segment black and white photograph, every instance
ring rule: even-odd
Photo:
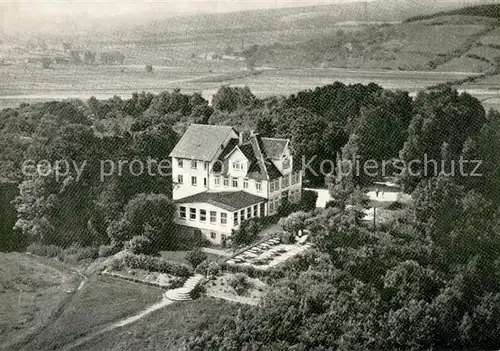
[[[0,351],[215,351],[500,350],[500,0],[0,0]]]

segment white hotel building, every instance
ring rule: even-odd
[[[173,196],[177,209],[176,223],[182,225],[199,229],[212,243],[219,244],[229,238],[233,229],[238,229],[241,222],[247,219],[275,214],[284,198],[293,203],[301,199],[302,178],[300,164],[293,156],[293,150],[288,139],[265,138],[252,133],[246,140],[231,127],[225,126],[191,124],[170,155],[172,158]]]

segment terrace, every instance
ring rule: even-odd
[[[297,238],[297,242],[294,244],[282,244],[279,238],[272,238],[265,241],[240,253],[225,262],[226,264],[244,266],[250,266],[256,269],[264,271],[276,266],[297,255],[309,249],[313,245],[307,242],[308,235],[304,235]]]

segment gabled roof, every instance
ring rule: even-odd
[[[283,154],[287,145],[290,141],[288,139],[268,138],[263,137],[261,138],[264,151],[267,157],[274,160],[279,160]]]
[[[174,202],[179,204],[190,203],[206,203],[232,212],[263,202],[267,201],[267,199],[262,197],[257,196],[244,191],[237,191],[235,192],[204,192],[180,199],[179,199]]]
[[[275,165],[271,160],[266,160],[266,167],[269,178],[269,180],[273,180],[282,177],[283,175],[281,172]]]
[[[221,162],[215,163],[213,171],[217,172],[221,172],[221,165],[226,161],[226,171],[228,168],[227,159],[232,152],[238,148],[249,161],[250,165],[247,174],[248,178],[260,180],[272,180],[281,177],[282,174],[272,161],[270,157],[268,157],[262,138],[258,135],[252,135],[246,142],[241,145],[228,145],[219,158]],[[269,137],[267,145],[271,148],[271,152],[279,156],[273,159],[280,159],[282,152],[277,149],[283,145],[283,149],[288,144],[288,140],[284,139],[275,139],[269,140]],[[229,152],[229,148],[232,148]]]
[[[238,146],[239,140],[237,139],[231,139],[221,153],[218,158],[219,162],[215,162],[212,169],[213,172],[221,172],[222,170],[222,164],[224,163],[225,159],[229,154],[233,152],[236,147]]]
[[[239,147],[239,148],[246,158],[250,161],[255,161],[255,155],[251,144],[244,144],[240,146]]]
[[[170,157],[174,157],[207,161],[212,161],[223,144],[234,130],[232,127],[226,126],[205,125],[199,124],[191,124],[173,150],[170,154]]]

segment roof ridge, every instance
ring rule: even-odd
[[[191,123],[171,152],[169,156],[207,161],[211,161],[216,157],[221,145],[225,142],[232,133],[236,133],[233,127],[229,126],[212,125]]]
[[[232,126],[220,125],[215,125],[199,123],[191,123],[190,126],[193,125],[197,126],[212,127],[225,128],[229,128],[233,129],[233,127]]]
[[[262,139],[275,140],[281,140],[290,141],[290,138],[283,138],[267,137],[261,137]]]
[[[259,139],[261,139],[260,135],[256,134],[258,135],[254,135],[249,139],[251,140],[255,140],[255,147],[254,146],[252,142],[252,147],[254,147],[255,148],[254,152],[258,162],[262,163],[262,167],[261,167],[265,177],[265,179],[269,179],[269,176],[267,171],[267,167],[265,163],[265,158],[264,154],[261,149],[259,141]]]

